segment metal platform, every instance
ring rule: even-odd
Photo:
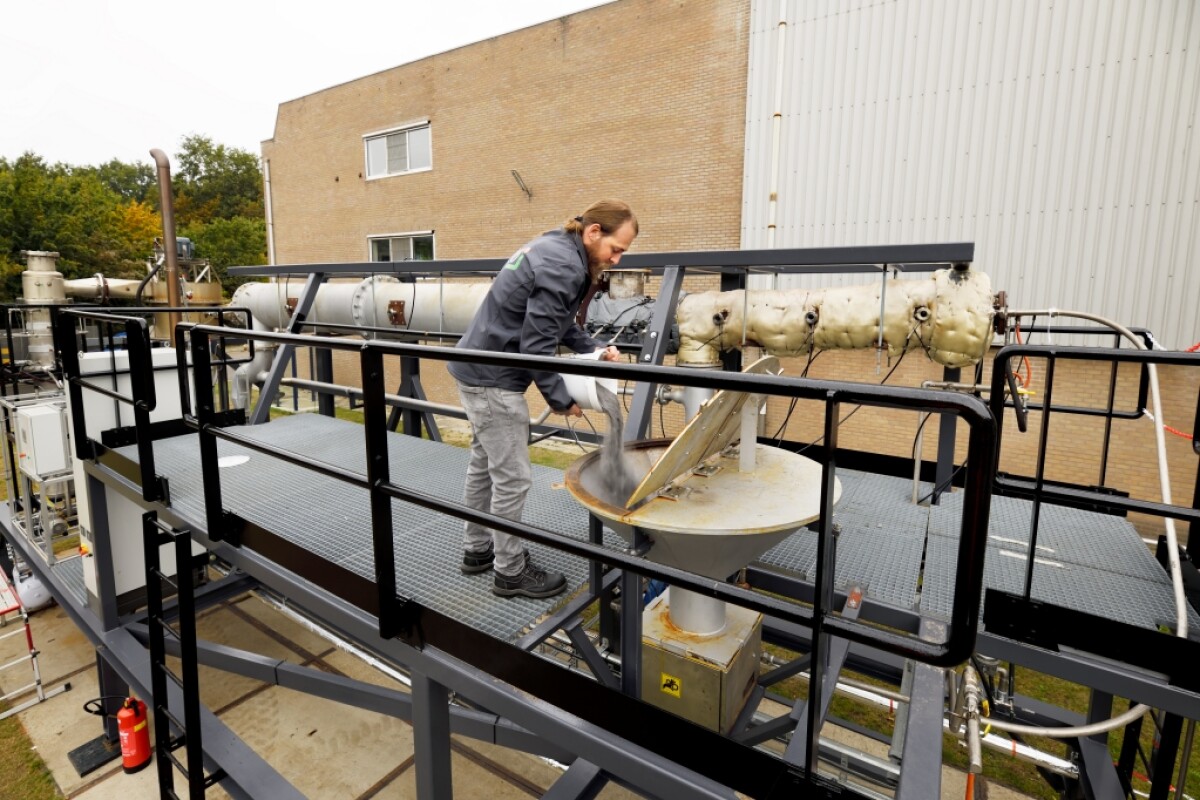
[[[362,576],[374,579],[368,493],[273,457],[224,441],[218,441],[219,458],[243,455],[248,460],[221,468],[224,505],[244,518]],[[397,500],[393,505],[398,592],[447,615],[472,621],[480,630],[510,642],[539,617],[562,603],[562,597],[545,600],[497,597],[491,593],[492,572],[471,576],[461,574],[462,522]],[[312,414],[300,414],[236,430],[256,440],[296,452],[365,475],[364,429],[362,425]],[[455,503],[461,502],[468,450],[399,434],[387,435],[392,481]],[[156,469],[169,480],[171,505],[185,520],[204,520],[203,485],[196,436],[187,435],[154,442]],[[533,484],[523,517],[529,524],[587,539],[588,515],[561,486],[561,471],[533,465]],[[529,542],[534,561],[544,567],[563,571],[573,589],[587,580],[587,561]],[[122,454],[136,461],[136,447],[121,448]],[[610,533],[605,544],[617,548],[621,541]]]
[[[843,495],[834,516],[840,532],[837,548],[836,585],[858,584],[878,602],[936,617],[949,616],[962,495],[946,494],[940,507],[913,506],[911,481],[840,469]],[[1129,523],[1116,517],[1045,506],[1038,554],[1061,566],[1036,565],[1033,597],[1150,628],[1173,617],[1169,581]],[[222,469],[225,504],[241,516],[363,576],[373,576],[367,493],[274,458],[219,440],[220,457],[243,455],[249,460]],[[457,568],[461,550],[461,521],[398,501],[394,505],[397,583],[401,593],[457,619],[469,620],[490,635],[510,642],[563,600],[497,599],[490,591],[491,573],[465,577]],[[362,425],[304,413],[238,429],[258,441],[300,452],[341,468],[365,473]],[[394,482],[458,503],[468,455],[465,449],[396,434],[388,434],[390,467]],[[985,586],[1020,592],[1025,563],[1019,542],[1027,542],[1031,507],[1028,501],[994,497]],[[188,435],[155,442],[156,466],[169,481],[172,506],[186,519],[204,520],[202,484],[196,437]],[[561,471],[535,465],[525,522],[585,540],[588,516],[561,485]],[[766,553],[760,562],[812,580],[816,565],[816,538],[803,529]],[[587,581],[587,561],[533,543],[529,546],[538,563],[564,572],[573,588]],[[605,546],[623,548],[622,540],[606,530]],[[121,453],[136,460],[136,447],[122,448]]]
[[[1123,518],[1059,506],[1042,505],[1031,591],[1031,598],[1150,629],[1173,623],[1176,618],[1169,575],[1157,562],[1132,525]],[[1033,508],[1031,501],[999,496],[993,496],[984,580],[985,587],[1020,594],[1024,587],[1030,538],[1029,531]],[[953,560],[958,538],[957,522],[961,509],[961,494],[943,495],[942,505],[931,508],[925,574],[920,605],[922,613],[941,616],[948,613],[955,580]],[[1200,616],[1189,608],[1189,629],[1196,630]]]

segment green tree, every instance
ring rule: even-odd
[[[134,202],[149,203],[157,209],[158,199],[157,174],[154,167],[149,163],[137,163],[131,164],[114,159],[97,167],[85,167],[81,170],[95,175],[110,189],[127,201]]]
[[[0,203],[6,210],[0,217],[0,242],[6,245],[10,260],[18,262],[20,250],[51,250],[60,252],[60,269],[67,278],[80,277],[101,271],[111,274],[124,274],[131,266],[130,255],[115,234],[114,225],[121,199],[94,174],[84,170],[76,171],[63,164],[48,165],[37,155],[26,153],[11,163],[0,161],[0,171],[5,175],[0,181]]]
[[[190,238],[195,245],[195,256],[209,261],[220,277],[225,291],[229,293],[246,279],[229,277],[224,270],[231,266],[258,265],[266,263],[266,231],[264,219],[236,216],[229,219],[216,219],[207,223],[194,223],[183,228],[180,235]]]
[[[176,155],[174,168],[176,217],[180,226],[243,217],[261,219],[264,213],[262,176],[257,156],[243,150],[216,144],[208,137],[193,135],[184,138],[180,150]]]

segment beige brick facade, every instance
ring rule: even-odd
[[[367,261],[370,235],[434,230],[438,258],[506,257],[524,241],[579,212],[595,199],[614,196],[628,201],[639,216],[642,233],[634,247],[641,251],[737,248],[739,240],[748,45],[749,0],[624,0],[464,47],[344,84],[280,105],[274,138],[262,144],[270,168],[277,264]],[[432,134],[432,170],[367,181],[362,135],[428,118]],[[516,169],[533,193],[528,199],[511,175]]]

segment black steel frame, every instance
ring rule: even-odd
[[[422,649],[432,648],[488,669],[517,688],[547,695],[565,711],[587,718],[614,706],[610,688],[575,675],[544,677],[545,662],[397,595],[392,572],[390,502],[398,499],[495,527],[639,575],[650,575],[817,630],[925,661],[949,664],[961,661],[972,651],[979,592],[994,444],[993,425],[980,400],[936,392],[710,373],[651,367],[659,380],[820,400],[827,405],[827,424],[835,434],[840,402],[951,412],[968,421],[974,469],[968,479],[969,512],[964,515],[960,563],[964,578],[951,629],[943,642],[928,642],[843,619],[822,605],[812,611],[767,597],[533,527],[450,506],[391,483],[387,478],[383,433],[383,357],[407,356],[538,367],[636,380],[649,377],[647,368],[613,364],[570,364],[568,369],[553,359],[485,353],[382,342],[357,345],[285,334],[248,333],[256,339],[297,345],[359,350],[364,372],[368,473],[364,476],[334,470],[258,444],[220,427],[211,375],[209,338],[227,333],[218,327],[186,325],[179,327],[177,344],[192,355],[190,371],[196,391],[195,415],[186,419],[200,432],[201,456],[206,468],[206,538],[257,550],[301,577],[370,614],[384,639],[394,636]],[[248,525],[222,507],[215,463],[218,436],[299,463],[334,478],[367,488],[372,496],[376,581],[369,581],[289,553],[279,538]],[[822,780],[737,745],[729,754],[747,770],[716,769],[709,759],[697,759],[693,747],[670,755],[700,773],[767,797],[776,784],[822,786]],[[645,725],[632,725],[627,721],[661,713],[639,704],[622,717],[604,721],[618,735],[647,745]],[[144,469],[115,471],[148,502],[161,506],[166,497],[145,498],[144,481],[154,473]],[[692,736],[703,735],[695,727],[662,713],[662,726],[685,726]],[[832,481],[834,447],[824,457],[826,481]],[[822,591],[831,578],[827,570],[818,576]],[[558,694],[546,690],[552,684],[559,687]],[[813,744],[805,763],[812,764]],[[136,355],[148,360],[148,351]]]

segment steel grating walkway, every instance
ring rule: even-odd
[[[1123,518],[1046,504],[1042,505],[1031,589],[1031,598],[1146,628],[1175,623],[1176,616],[1169,575],[1157,562],[1131,524]],[[1033,505],[1027,500],[996,496],[992,500],[984,580],[985,586],[1021,595],[1025,582]],[[963,494],[944,495],[942,505],[930,509],[928,549],[920,607],[922,613],[940,616],[949,615],[955,579],[955,560]],[[1200,618],[1193,609],[1189,609],[1189,629],[1196,631]]]
[[[944,495],[942,506],[913,506],[911,480],[839,470],[843,493],[833,518],[838,527],[836,582],[840,589],[853,582],[878,601],[938,618],[949,616],[962,493]],[[1173,616],[1169,581],[1130,525],[1122,519],[1070,509],[1044,506],[1038,554],[1064,566],[1036,564],[1033,597],[1149,628]],[[373,579],[369,509],[366,491],[219,439],[219,456],[246,455],[247,462],[221,468],[224,505],[246,519],[368,579]],[[490,593],[491,573],[466,577],[457,569],[461,550],[461,521],[399,501],[393,502],[397,583],[400,593],[509,642],[563,600],[501,599]],[[365,473],[364,429],[359,424],[303,413],[237,429],[241,434],[361,474]],[[465,449],[397,434],[387,435],[392,482],[459,504],[468,455]],[[984,585],[1020,592],[1025,562],[1020,543],[1027,549],[1030,502],[995,497]],[[188,435],[155,442],[156,466],[169,481],[172,507],[185,519],[204,521],[203,492],[196,436]],[[523,521],[547,530],[586,540],[588,516],[561,484],[561,471],[533,465],[533,483]],[[764,554],[760,562],[811,580],[815,572],[816,538],[803,529]],[[573,590],[587,580],[587,561],[531,542],[530,548],[539,564],[565,572]],[[620,537],[606,531],[605,546],[624,548]],[[121,448],[120,453],[136,461],[136,446]]]

